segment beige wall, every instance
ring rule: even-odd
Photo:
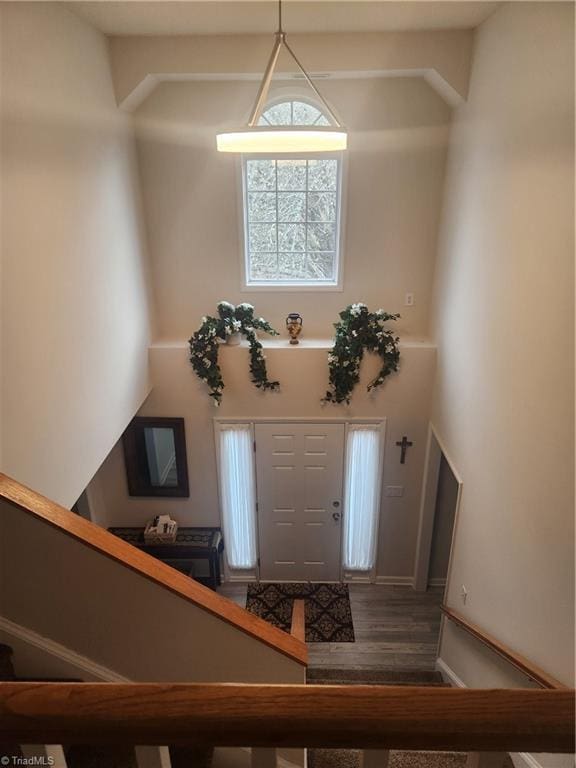
[[[343,292],[245,292],[241,290],[241,204],[238,159],[215,153],[216,129],[245,121],[257,84],[250,82],[182,82],[161,84],[136,113],[139,159],[156,298],[159,342],[151,349],[153,391],[140,414],[185,416],[186,421],[191,489],[190,500],[148,500],[128,497],[121,444],[116,446],[89,488],[94,511],[100,524],[141,524],[159,512],[168,510],[183,524],[219,524],[213,422],[215,411],[188,364],[186,340],[198,326],[202,315],[215,312],[218,300],[247,301],[282,331],[287,313],[296,309],[304,316],[304,339],[331,337],[340,309],[355,300],[403,313],[397,328],[406,345],[401,373],[374,398],[355,392],[353,408],[322,409],[319,401],[327,386],[326,341],[319,346],[267,349],[270,367],[283,383],[282,394],[261,396],[249,382],[245,350],[226,349],[222,359],[227,388],[219,416],[270,417],[387,416],[388,422],[384,485],[404,485],[403,498],[383,497],[377,575],[382,578],[410,583],[413,575],[420,486],[435,355],[433,347],[412,345],[411,340],[426,337],[451,109],[421,77],[324,81],[321,88],[350,130],[350,149],[345,158],[346,188]],[[399,465],[399,451],[393,444],[405,433],[415,442],[406,465]],[[273,95],[310,95],[299,86],[277,83]],[[415,307],[404,307],[404,294],[415,292]],[[364,382],[377,363],[367,360]]]
[[[133,144],[129,120],[116,109],[105,37],[56,3],[1,3],[2,170],[2,413],[3,471],[67,506],[76,500],[147,393],[147,348],[149,341],[149,312]]]
[[[121,443],[117,445],[103,465],[89,489],[96,521],[101,525],[141,525],[156,514],[168,512],[183,525],[219,525],[218,495],[213,417],[311,418],[386,417],[387,421],[383,485],[404,485],[404,497],[382,497],[377,574],[390,580],[410,583],[413,575],[421,480],[435,363],[435,348],[430,345],[407,344],[401,346],[401,369],[399,374],[392,376],[379,392],[369,396],[364,387],[377,372],[378,360],[374,355],[365,357],[361,379],[350,406],[321,406],[320,401],[327,387],[327,343],[292,347],[285,340],[265,349],[269,374],[281,381],[281,392],[264,394],[255,389],[249,379],[247,347],[224,347],[219,354],[226,388],[220,409],[213,407],[204,384],[197,379],[188,361],[188,352],[184,344],[156,345],[151,349],[151,370],[154,387],[140,415],[185,416],[190,483],[190,499],[144,499],[128,497]],[[399,463],[399,449],[393,444],[405,434],[414,442],[404,466]]]
[[[3,502],[0,506],[0,603],[2,616],[107,668],[134,681],[303,683],[305,671],[303,666],[231,625],[42,522]]]
[[[440,361],[432,420],[464,483],[447,601],[477,624],[566,683],[574,682],[573,325],[574,100],[573,5],[566,3],[513,3],[505,5],[478,29],[468,103],[457,111],[453,136],[438,271],[434,318]],[[489,680],[476,674],[475,650],[453,629],[442,642],[441,656],[468,685]],[[469,590],[466,606],[459,599],[462,584]]]
[[[290,34],[290,43],[310,73],[331,73],[353,72],[400,74],[425,74],[449,103],[458,103],[466,98],[468,85],[473,34],[471,29],[427,30],[348,33]],[[252,77],[257,81],[269,56],[272,44],[271,35],[238,34],[228,35],[178,35],[135,35],[111,37],[112,70],[118,103],[132,110],[160,82],[171,77],[182,79],[200,76],[215,76]],[[295,64],[286,52],[282,52],[275,72],[287,74],[295,71]]]
[[[381,79],[324,81],[321,88],[350,130],[346,189],[343,292],[241,292],[241,262],[242,242],[238,159],[216,153],[215,133],[221,127],[244,123],[255,93],[256,83],[228,82],[167,83],[160,86],[137,112],[138,146],[158,312],[159,338],[175,340],[188,339],[204,314],[214,313],[218,300],[253,302],[257,311],[280,329],[289,311],[299,311],[304,317],[304,336],[330,337],[339,311],[355,300],[403,314],[398,327],[401,333],[419,337],[426,334],[445,163],[446,143],[451,110],[422,78]],[[415,292],[415,307],[403,307],[407,291]],[[308,93],[279,85],[274,93]]]

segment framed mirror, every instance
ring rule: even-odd
[[[133,496],[162,497],[189,497],[188,475],[184,423],[184,418],[135,417],[123,434],[123,442],[129,494]]]

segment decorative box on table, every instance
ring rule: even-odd
[[[176,521],[170,519],[169,515],[160,515],[147,523],[144,532],[144,540],[146,544],[171,544],[175,543],[178,529],[178,525]]]

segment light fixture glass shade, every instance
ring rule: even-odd
[[[340,127],[328,126],[324,127],[268,126],[266,127],[243,128],[217,133],[217,150],[221,152],[247,153],[292,153],[341,151],[347,148],[347,131]]]

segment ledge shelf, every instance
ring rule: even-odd
[[[263,337],[259,339],[265,349],[288,349],[292,350],[305,349],[321,349],[330,350],[334,342],[333,338],[301,338],[298,345],[290,345],[289,341],[285,336],[279,337]],[[399,342],[400,349],[413,348],[427,348],[432,349],[436,348],[436,344],[428,339],[406,337]],[[188,349],[188,341],[182,340],[160,340],[153,342],[150,346],[151,349]],[[236,348],[248,348],[248,343],[244,338],[240,345],[236,345]]]

